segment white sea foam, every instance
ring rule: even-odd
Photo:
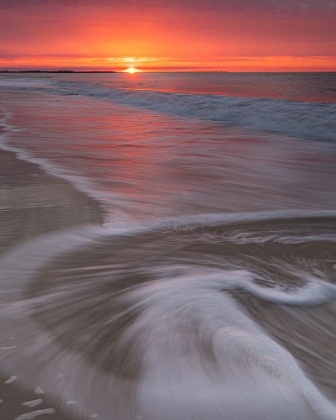
[[[17,376],[11,376],[11,378],[10,378],[4,382],[6,383],[4,384],[10,384],[14,383],[17,379]]]
[[[22,406],[26,406],[30,408],[34,408],[41,404],[42,404],[43,400],[41,399],[37,399],[35,400],[29,401],[22,403]]]
[[[257,284],[259,275],[247,269],[234,270],[222,267],[200,268],[201,256],[199,252],[196,267],[170,263],[170,269],[162,260],[165,255],[165,247],[157,246],[155,237],[171,246],[175,237],[177,246],[195,238],[196,246],[203,237],[213,247],[231,227],[236,231],[262,223],[261,229],[256,229],[262,237],[266,226],[272,230],[282,222],[277,234],[300,235],[291,228],[298,224],[314,230],[317,244],[318,231],[325,232],[319,225],[325,216],[327,228],[336,216],[335,212],[273,212],[225,215],[218,215],[157,221],[146,226],[133,225],[123,231],[89,227],[47,236],[20,247],[6,255],[0,262],[2,277],[1,298],[11,305],[21,300],[21,291],[41,269],[48,270],[48,264],[70,251],[92,249],[92,255],[100,256],[95,247],[99,244],[111,252],[111,262],[104,260],[104,265],[68,269],[61,264],[56,272],[50,271],[50,275],[56,274],[49,292],[47,287],[41,296],[26,298],[21,311],[8,311],[9,306],[4,307],[0,315],[8,320],[0,325],[14,329],[23,350],[20,355],[9,354],[4,361],[17,366],[24,383],[40,383],[51,393],[62,397],[65,401],[76,401],[72,408],[81,413],[96,413],[102,419],[114,408],[122,419],[133,419],[136,415],[151,420],[189,418],[218,420],[225,409],[228,419],[268,420],[272,414],[274,419],[335,419],[335,408],[306,377],[294,358],[265,332],[229,294],[238,290],[266,301],[284,305],[319,305],[335,298],[335,285],[303,271],[296,273],[304,284],[289,291],[281,287],[264,287]],[[79,340],[100,341],[97,333],[113,327],[114,316],[100,307],[105,301],[111,309],[120,302],[138,315],[120,339],[120,353],[127,359],[122,347],[129,343],[135,350],[131,365],[140,357],[142,362],[142,372],[129,397],[127,382],[108,370],[103,371],[94,365],[110,354],[109,348],[115,343],[103,339],[90,363],[81,353],[66,350],[67,344],[58,345],[52,336],[72,331],[74,321],[75,328],[71,340],[79,333]],[[113,289],[114,278],[122,268],[119,261],[116,268],[113,259],[115,252],[120,252],[135,278],[146,268],[158,279],[122,290],[122,295]],[[40,312],[44,317],[51,310],[50,323],[54,316],[60,317],[55,329],[42,329],[37,321]],[[71,315],[94,312],[89,322],[83,317],[85,335],[81,336],[80,317]],[[141,246],[141,238],[151,236],[152,247]],[[60,382],[58,376],[59,371],[67,372],[66,380]],[[43,354],[43,369],[40,368],[39,354]],[[141,263],[137,272],[135,264],[139,256]],[[99,283],[103,288],[103,293],[95,289]],[[42,278],[50,278],[47,270]],[[170,247],[170,255],[176,251]],[[318,223],[314,229],[314,219]]]
[[[15,418],[15,420],[31,420],[43,415],[50,415],[55,413],[55,411],[53,408],[50,408],[46,409],[33,411],[29,413],[22,414]]]

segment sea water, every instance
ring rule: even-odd
[[[98,200],[104,210],[104,227],[87,226],[55,233],[24,244],[1,259],[2,287],[2,333],[10,329],[17,338],[16,348],[3,357],[4,363],[15,371],[22,383],[41,386],[86,420],[93,414],[103,419],[196,420],[336,419],[335,298],[336,262],[336,73],[233,74],[229,73],[144,74],[13,74],[1,75],[2,147],[16,151],[20,157],[39,163],[48,172],[71,181],[75,187]]]

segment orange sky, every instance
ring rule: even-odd
[[[85,1],[65,2],[47,0],[43,3],[37,0],[27,7],[26,2],[18,0],[0,0],[0,67],[5,69],[24,68],[108,69],[123,70],[131,66],[144,70],[175,71],[220,70],[243,71],[308,71],[313,70],[336,71],[336,5],[332,0],[327,2],[311,0],[305,3],[311,6],[303,8],[293,7],[295,0],[284,7],[286,0],[278,3],[283,6],[274,8],[275,0],[240,0],[240,7],[232,0],[195,0],[191,2],[186,0],[165,2],[156,1],[155,5],[147,1],[142,5],[140,0],[136,3],[112,1],[107,3]]]

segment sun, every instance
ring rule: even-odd
[[[127,69],[124,71],[130,74],[133,74],[137,72],[139,72],[139,70],[133,67],[131,67]]]

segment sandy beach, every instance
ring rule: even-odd
[[[47,174],[37,165],[17,159],[14,153],[0,150],[0,252],[4,253],[20,243],[42,234],[82,223],[102,223],[102,211],[94,200],[77,191],[67,182]],[[19,385],[20,379],[10,384],[5,383],[9,378],[4,374],[0,372],[0,400],[4,401],[0,405],[0,419],[5,420],[13,420],[24,413],[51,408],[55,409],[55,413],[51,416],[46,414],[37,417],[42,420],[51,418],[55,420],[71,420],[69,416],[63,413],[56,402],[37,394],[32,390],[25,390]],[[21,404],[43,398],[43,403],[35,408],[30,408]]]

